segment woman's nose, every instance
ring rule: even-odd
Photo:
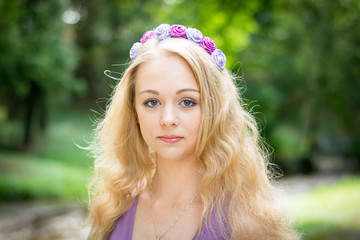
[[[179,122],[179,121],[175,107],[174,107],[170,105],[165,105],[162,110],[161,112],[161,116],[160,123],[162,126],[178,126]]]

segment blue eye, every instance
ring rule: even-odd
[[[144,104],[145,106],[153,108],[159,105],[159,101],[155,99],[149,99],[145,101]]]
[[[194,106],[198,104],[193,100],[189,99],[185,99],[181,101],[181,105],[186,108],[189,108]]]

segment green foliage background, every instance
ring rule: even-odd
[[[129,60],[128,53],[132,43],[138,41],[143,33],[162,23],[177,23],[198,28],[207,36],[211,36],[228,57],[227,67],[242,79],[238,82],[245,101],[257,119],[263,135],[273,148],[275,161],[287,172],[310,172],[317,169],[318,156],[338,156],[352,169],[358,169],[360,165],[360,128],[360,96],[358,92],[360,88],[360,32],[356,30],[360,20],[360,2],[355,0],[313,1],[308,0],[244,1],[216,0],[155,0],[149,1],[111,0],[107,1],[61,0],[44,1],[40,0],[21,0],[7,1],[1,0],[0,5],[0,122],[2,126],[0,133],[0,144],[5,148],[26,151],[37,146],[36,136],[46,133],[50,116],[48,110],[78,105],[84,109],[91,108],[96,104],[103,108],[115,82],[102,73],[106,68],[121,74]],[[68,13],[72,13],[72,22],[65,19]]]
[[[239,77],[237,84],[248,109],[256,117],[262,135],[273,149],[273,159],[285,173],[342,172],[358,173],[360,168],[360,30],[360,1],[356,0],[246,0],[240,1],[223,0],[0,0],[0,202],[17,200],[48,199],[86,201],[86,186],[92,175],[92,157],[76,145],[87,146],[91,140],[93,124],[102,113],[116,81],[105,76],[103,72],[109,68],[118,78],[128,64],[131,45],[139,40],[145,31],[153,29],[161,23],[180,24],[197,28],[206,36],[210,36],[227,57],[226,67]],[[358,229],[358,220],[359,178],[349,178],[332,187],[319,189],[289,201],[299,229],[307,234],[305,239],[341,239],[347,235],[341,230]],[[95,115],[90,109],[100,113]]]

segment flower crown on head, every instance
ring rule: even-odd
[[[130,51],[130,57],[133,61],[135,59],[143,44],[149,39],[155,37],[159,41],[169,38],[182,38],[187,39],[194,42],[202,47],[205,51],[209,53],[217,66],[220,70],[224,70],[226,61],[226,57],[224,53],[219,49],[217,49],[214,42],[211,38],[207,37],[203,37],[203,34],[198,30],[194,28],[187,28],[181,25],[177,25],[161,24],[153,31],[148,31],[144,34],[139,42],[134,43]]]

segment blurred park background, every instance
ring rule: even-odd
[[[144,32],[164,23],[176,23],[200,29],[205,36],[211,36],[228,57],[226,67],[241,77],[239,87],[247,105],[258,121],[263,136],[273,148],[273,160],[285,175],[279,184],[286,193],[286,204],[294,218],[297,229],[303,233],[303,239],[360,239],[360,27],[360,0],[202,0],[10,0],[0,0],[0,238],[7,239],[82,239],[73,228],[73,234],[64,235],[66,226],[79,224],[86,214],[87,185],[92,175],[92,159],[88,152],[77,146],[86,147],[92,139],[94,124],[102,114],[116,81],[103,75],[104,70],[110,70],[119,77],[129,61],[129,51],[133,43],[139,40]],[[59,231],[47,225],[52,218]],[[53,218],[63,216],[65,211],[68,218]]]

